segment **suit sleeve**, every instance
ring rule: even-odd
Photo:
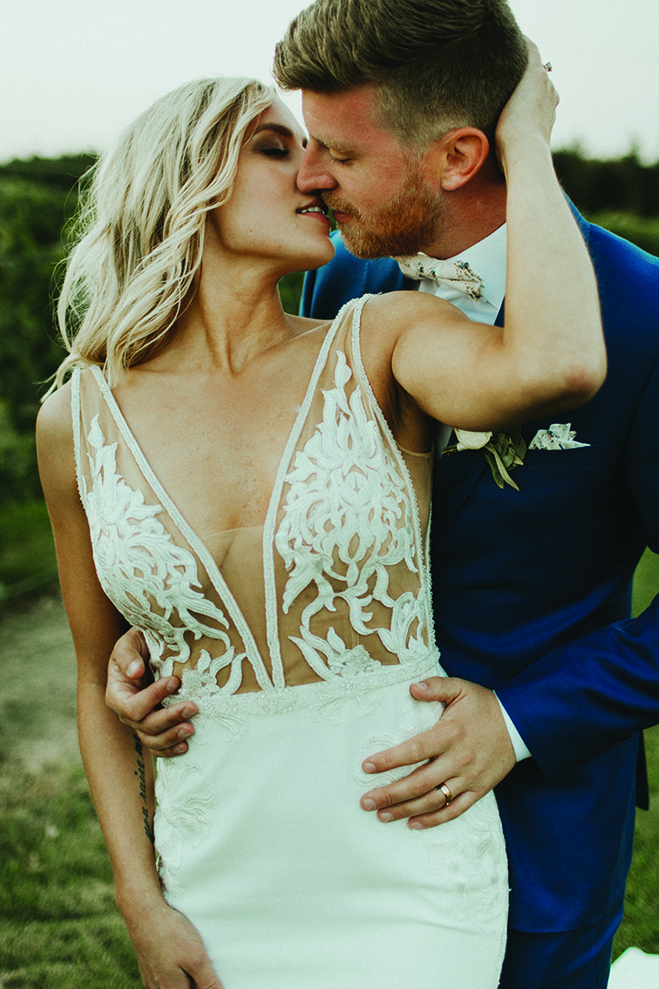
[[[659,722],[659,598],[659,594],[638,618],[617,622],[556,649],[498,688],[497,695],[545,775],[552,778],[585,761],[634,733]],[[659,369],[658,365],[643,395],[627,444],[625,470],[631,501],[630,510],[636,510],[640,518],[647,545],[655,552],[659,552]]]

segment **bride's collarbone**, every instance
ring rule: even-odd
[[[303,401],[311,371],[304,382],[293,369],[289,377],[277,376],[248,386],[234,383],[233,387],[206,387],[199,381],[193,386],[190,382],[135,389],[131,395],[118,395],[119,403],[145,458],[174,503],[194,529],[201,535],[263,524],[285,447]]]

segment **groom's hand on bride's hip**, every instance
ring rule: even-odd
[[[436,725],[396,746],[367,757],[362,765],[366,773],[377,774],[403,767],[412,767],[411,772],[394,782],[371,789],[361,799],[362,809],[376,812],[379,819],[385,823],[408,818],[408,826],[414,829],[429,828],[457,818],[505,777],[515,764],[516,756],[496,696],[491,690],[460,679],[433,677],[409,688],[416,700],[440,702],[446,706]]]
[[[132,627],[116,643],[109,661],[106,694],[106,703],[122,722],[132,728],[145,748],[157,757],[171,757],[185,753],[188,748],[187,740],[195,731],[189,720],[198,710],[194,703],[187,701],[165,708],[161,708],[162,701],[175,692],[181,684],[177,677],[167,677],[151,682],[147,672],[148,649],[143,634]]]

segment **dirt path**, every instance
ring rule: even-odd
[[[61,599],[53,594],[2,618],[0,622],[0,761],[20,759],[29,769],[38,769],[54,763],[79,761],[75,718],[76,691],[74,651]]]

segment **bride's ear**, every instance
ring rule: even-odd
[[[439,184],[442,190],[448,192],[454,191],[462,187],[472,179],[482,167],[488,156],[490,148],[489,140],[483,131],[472,127],[464,127],[450,130],[437,141],[430,150],[426,160],[432,170],[435,182]]]

